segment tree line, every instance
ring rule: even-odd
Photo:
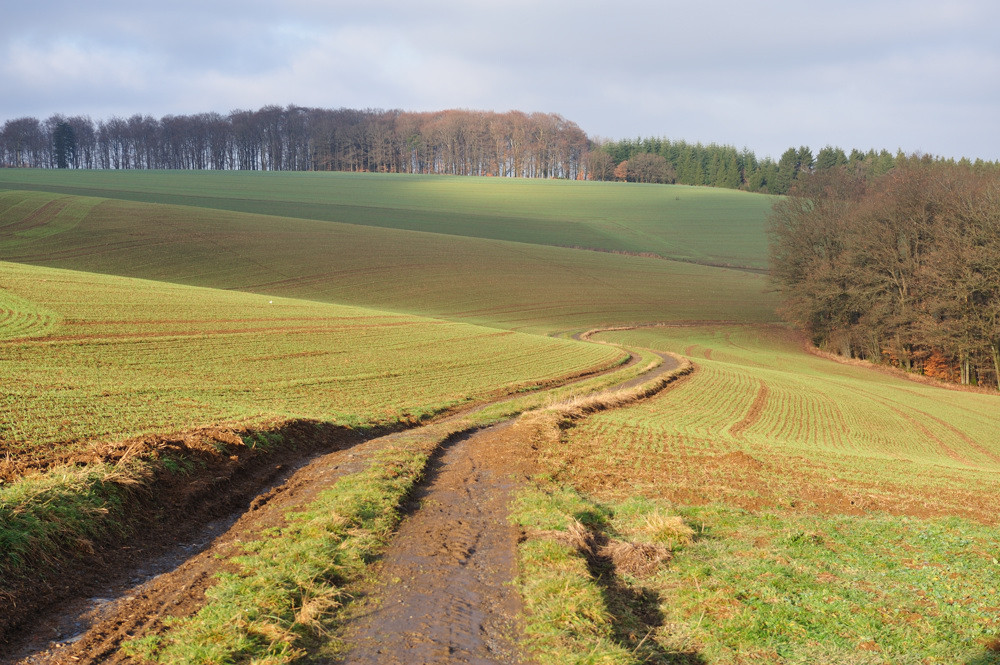
[[[89,117],[54,115],[43,121],[30,116],[6,121],[0,131],[0,165],[39,168],[267,170],[272,171],[358,171],[524,177],[584,178],[584,158],[591,144],[579,126],[555,114],[512,112],[502,113],[455,110],[427,113],[389,111],[266,106],[256,111],[236,109],[228,114],[169,115],[158,119],[144,114],[93,121]]]
[[[814,154],[808,146],[788,148],[776,162],[768,156],[760,160],[748,149],[738,150],[732,146],[695,143],[664,138],[639,138],[617,141],[599,141],[588,156],[589,179],[710,186],[781,195],[787,194],[800,177],[835,169],[845,169],[870,181],[892,170],[898,162],[908,157],[899,150],[894,154],[884,149],[863,151],[853,148],[848,154],[842,147],[826,146]],[[993,162],[933,158],[937,163],[958,163],[978,169],[1000,169],[1000,164]]]
[[[776,162],[769,157],[760,160],[749,149],[658,138],[641,138],[617,141],[590,139],[576,124],[556,114],[454,110],[424,113],[379,110],[327,109],[271,105],[260,109],[186,115],[113,117],[95,121],[85,116],[54,115],[42,121],[29,116],[6,121],[0,129],[0,166],[41,168],[355,171],[584,179],[711,186],[785,195],[801,176],[844,167],[871,180],[887,173],[904,155],[883,150],[850,150],[827,146],[814,155],[809,147],[788,148]],[[961,162],[978,168],[997,167],[997,163]]]
[[[1000,388],[1000,175],[996,170],[917,157],[899,158],[893,170],[869,180],[843,167],[821,171],[799,179],[786,197],[776,203],[769,221],[771,273],[783,297],[783,314],[809,332],[815,344],[848,357],[857,357],[964,384],[994,383]]]

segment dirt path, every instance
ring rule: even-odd
[[[509,499],[517,483],[532,475],[529,450],[509,434],[509,422],[462,437],[437,452],[398,532],[378,567],[378,582],[365,589],[348,632],[353,649],[345,662],[374,663],[448,662],[477,663],[517,663],[516,643],[519,597],[510,583],[516,574],[516,546],[519,534],[507,522]],[[113,577],[100,587],[92,587],[86,596],[67,601],[0,654],[0,665],[129,662],[118,650],[123,640],[163,629],[165,618],[192,614],[204,604],[204,594],[220,568],[219,560],[235,552],[235,543],[252,539],[263,530],[283,523],[285,513],[308,502],[342,476],[362,469],[375,452],[405,433],[345,444],[344,448],[289,466],[246,508],[216,520],[153,559]],[[674,359],[666,355],[664,364],[628,384],[646,381],[677,366]]]
[[[517,487],[535,472],[528,443],[519,439],[508,421],[458,440],[433,463],[425,483],[411,506],[412,513],[400,526],[392,544],[374,572],[377,581],[363,590],[365,600],[354,622],[347,628],[345,638],[353,646],[344,663],[402,665],[408,663],[521,663],[517,647],[520,599],[512,584],[517,574],[516,553],[520,532],[508,523],[509,501]],[[657,353],[664,360],[658,367],[615,387],[630,388],[677,369],[679,363],[673,356]]]
[[[392,665],[410,663],[517,663],[516,641],[520,599],[511,582],[516,574],[516,547],[519,533],[506,520],[511,493],[525,471],[524,464],[511,464],[510,422],[473,433],[452,444],[431,465],[425,485],[415,496],[411,508],[415,512],[403,522],[375,572],[378,581],[365,590],[365,601],[358,604],[358,614],[345,637],[353,647],[344,662]]]
[[[391,434],[322,455],[287,471],[254,499],[248,507],[210,525],[156,558],[128,571],[85,597],[69,600],[41,620],[0,656],[1,664],[50,665],[65,663],[110,663],[129,662],[118,651],[120,644],[129,638],[162,628],[164,617],[191,615],[204,604],[204,593],[220,570],[219,558],[236,553],[235,543],[252,539],[264,529],[283,524],[285,513],[314,499],[318,493],[344,475],[359,471],[375,451],[384,447],[400,434]]]

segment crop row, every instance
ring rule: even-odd
[[[760,320],[767,317],[772,297],[764,293],[762,276],[656,259],[449,235],[310,220],[235,213],[221,210],[30,193],[0,191],[0,260],[103,273],[401,311],[536,332],[585,328],[612,322],[718,317]],[[3,201],[27,197],[44,206],[46,196],[86,213],[77,226],[44,236],[25,238],[3,230],[29,213],[16,205],[3,212]],[[475,226],[475,218],[465,218],[466,225]]]
[[[611,362],[620,354],[613,348],[377,311],[0,263],[3,302],[17,302],[19,309],[5,307],[2,311],[52,311],[45,336],[22,337],[32,329],[20,326],[0,340],[0,448],[22,452],[52,445],[129,436],[223,422],[259,422],[290,417],[329,420],[353,424],[403,420],[503,390],[579,373]]]
[[[597,415],[573,430],[570,439],[642,464],[671,464],[670,455],[718,457],[739,450],[764,463],[786,464],[793,458],[800,467],[829,467],[877,482],[899,482],[899,464],[908,465],[908,474],[924,483],[940,483],[941,473],[964,474],[1000,470],[1000,444],[995,436],[995,418],[1000,398],[989,395],[956,392],[878,374],[866,369],[841,365],[803,353],[791,333],[778,328],[690,327],[650,329],[603,334],[605,338],[666,350],[694,352],[698,368],[693,377],[661,397],[617,411]],[[709,349],[712,360],[696,359]]]
[[[610,183],[508,179],[422,177],[413,175],[326,173],[266,174],[243,172],[200,172],[78,171],[70,173],[21,169],[0,172],[0,188],[49,190],[136,201],[183,205],[483,238],[560,246],[577,246],[611,251],[654,252],[668,257],[764,267],[766,260],[766,239],[762,229],[773,198],[718,189],[675,186],[640,186]]]

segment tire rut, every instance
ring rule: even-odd
[[[411,514],[402,524],[375,571],[376,581],[364,590],[358,613],[346,631],[345,639],[353,646],[343,662],[383,664],[424,663],[519,663],[516,646],[520,599],[511,582],[516,575],[516,547],[520,533],[507,522],[508,505],[519,478],[515,467],[502,462],[509,448],[510,421],[465,436],[448,447],[432,464],[425,483],[413,498]]]
[[[508,522],[509,504],[516,490],[534,474],[528,442],[520,441],[510,420],[463,437],[444,449],[431,463],[424,481],[411,502],[410,511],[373,573],[374,581],[356,592],[364,599],[341,636],[350,649],[340,663],[400,665],[414,663],[515,664],[528,656],[518,651],[521,600],[513,583],[517,575],[517,545],[522,534]],[[631,389],[677,369],[680,364],[673,355],[657,352],[663,363],[614,388]]]
[[[376,569],[378,580],[362,591],[344,633],[351,649],[343,663],[521,663],[517,649],[520,598],[513,585],[519,531],[508,523],[508,504],[516,488],[533,474],[528,446],[511,436],[511,420],[456,438],[442,445],[430,460],[425,478],[408,505],[409,517],[403,521]],[[204,603],[204,594],[220,568],[219,559],[233,552],[234,545],[283,522],[286,512],[306,503],[342,476],[359,470],[403,431],[356,443],[340,450],[318,455],[249,502],[245,510],[234,513],[221,528],[181,544],[164,569],[138,580],[133,569],[104,590],[78,600],[72,609],[46,618],[46,628],[1,656],[0,664],[107,663],[131,662],[118,650],[122,642],[135,636],[160,631],[166,618],[194,614]],[[674,358],[663,355],[664,363],[617,387],[640,384],[678,366]],[[626,362],[609,372],[636,364],[635,355]],[[585,376],[563,383],[567,385],[584,380]]]

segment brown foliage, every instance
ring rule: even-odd
[[[769,225],[772,276],[784,296],[783,314],[810,333],[814,343],[850,357],[861,357],[877,362],[887,361],[909,371],[919,371],[922,361],[936,349],[941,354],[923,368],[944,377],[943,357],[953,358],[958,369],[956,378],[966,385],[987,378],[1000,379],[1000,271],[994,258],[1000,254],[1000,175],[963,166],[912,158],[870,182],[843,169],[833,169],[800,179],[790,196],[775,204]]]

